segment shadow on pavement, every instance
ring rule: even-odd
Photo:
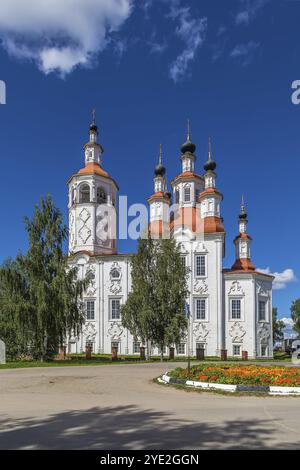
[[[104,449],[108,450],[117,449],[123,450],[136,449],[241,449],[264,449],[271,448],[274,438],[272,428],[273,422],[265,420],[234,420],[223,423],[198,423],[175,420],[167,413],[148,410],[141,410],[134,406],[101,408],[97,407],[82,411],[73,411],[52,415],[42,420],[26,419],[0,419],[0,449]],[[289,449],[298,447],[300,443],[288,444]],[[275,447],[287,448],[284,444]]]

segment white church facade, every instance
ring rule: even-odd
[[[221,211],[222,195],[216,187],[216,165],[209,145],[208,159],[204,166],[204,174],[196,173],[195,145],[191,141],[189,130],[187,139],[181,148],[181,173],[172,180],[172,194],[167,191],[167,183],[161,153],[154,177],[154,192],[148,199],[150,214],[149,230],[152,236],[170,236],[175,238],[180,246],[182,261],[188,269],[188,284],[190,293],[187,302],[190,314],[188,331],[180,344],[174,346],[176,355],[196,355],[197,349],[204,349],[206,356],[220,356],[225,349],[229,357],[241,357],[245,350],[250,358],[273,356],[272,320],[272,276],[257,272],[251,261],[251,238],[247,232],[247,216],[243,201],[238,221],[238,233],[234,241],[236,253],[235,262],[229,270],[223,267],[225,251],[225,233]],[[85,146],[85,166],[69,178],[69,266],[77,266],[80,277],[88,275],[90,280],[84,299],[86,320],[80,336],[68,338],[67,350],[71,353],[84,352],[89,345],[95,353],[111,353],[112,346],[117,346],[119,354],[139,354],[141,343],[121,325],[121,306],[125,303],[131,288],[131,254],[120,254],[117,250],[117,223],[108,213],[110,207],[114,214],[117,210],[118,184],[103,168],[103,148],[98,142],[98,129],[94,120],[91,125],[89,142]],[[158,349],[153,345],[152,354],[159,354]]]

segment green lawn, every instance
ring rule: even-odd
[[[97,366],[109,364],[133,364],[151,362],[160,362],[160,357],[154,357],[149,361],[140,361],[139,357],[134,355],[120,356],[117,361],[111,361],[111,355],[99,354],[94,354],[91,360],[86,360],[84,354],[77,354],[72,356],[72,360],[39,361],[33,360],[22,360],[9,361],[5,364],[0,365],[0,369],[24,368],[37,367],[51,367],[74,366]],[[267,360],[260,359],[247,361],[248,363],[263,362],[282,361],[287,362],[291,361],[291,357],[281,353],[279,353],[274,355],[274,360],[266,359]],[[187,362],[187,358],[180,356],[171,361],[167,357],[163,360],[166,362]],[[220,357],[206,357],[204,362],[220,362]],[[229,357],[227,362],[231,363],[234,362],[245,362],[240,359]],[[191,358],[191,362],[197,361],[195,357]]]

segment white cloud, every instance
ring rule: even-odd
[[[255,18],[259,11],[269,0],[241,0],[241,5],[240,9],[235,18],[235,21],[237,25],[245,24],[247,25],[248,24]]]
[[[290,339],[297,337],[297,335],[293,328],[294,327],[294,323],[291,317],[284,317],[279,319],[279,320],[283,321],[285,325],[284,332],[284,337],[287,339],[292,338]]]
[[[297,281],[297,279],[294,273],[293,269],[288,268],[281,272],[271,272],[269,266],[268,268],[262,269],[257,268],[257,271],[267,274],[273,275],[275,278],[273,282],[273,289],[276,290],[280,290],[286,288],[289,283]]]
[[[69,73],[78,65],[90,65],[93,58],[106,47],[109,42],[111,33],[117,31],[131,14],[133,0],[0,0],[0,37],[2,44],[9,54],[19,59],[33,60],[45,74],[55,71],[63,76]]]
[[[206,36],[207,26],[207,18],[197,18],[193,16],[190,11],[190,7],[181,7],[179,1],[173,0],[171,2],[170,12],[168,16],[173,20],[179,23],[175,31],[176,35],[182,40],[185,46],[182,52],[177,57],[170,67],[169,74],[173,81],[177,82],[184,78],[189,69],[190,64],[194,61],[197,51],[203,44]]]
[[[246,44],[240,44],[236,46],[235,47],[230,53],[230,57],[241,60],[242,65],[247,66],[245,65],[249,65],[252,60],[256,50],[259,48],[260,44],[253,41],[251,41]]]

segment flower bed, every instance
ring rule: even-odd
[[[242,385],[265,386],[296,387],[300,387],[300,368],[275,366],[241,365],[228,364],[220,365],[198,365],[191,368],[191,372],[189,375],[187,369],[178,368],[169,372],[169,376],[177,379],[204,382],[223,384]]]

